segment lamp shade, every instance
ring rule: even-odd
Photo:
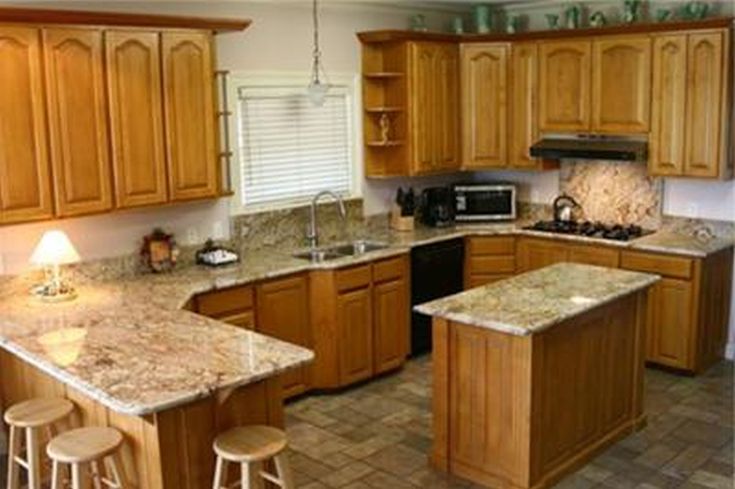
[[[31,263],[38,265],[60,265],[78,262],[80,258],[75,248],[65,233],[59,230],[51,230],[45,232],[35,249],[30,259]]]

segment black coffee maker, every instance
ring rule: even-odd
[[[451,187],[431,187],[423,190],[421,198],[421,208],[420,217],[423,224],[434,227],[447,227],[453,225],[454,221],[454,205],[453,192]]]

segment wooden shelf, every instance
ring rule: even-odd
[[[381,148],[404,146],[405,142],[401,140],[396,140],[394,141],[389,141],[385,142],[381,141],[370,141],[366,143],[367,146],[375,148]]]
[[[405,109],[401,107],[365,107],[364,110],[365,112],[373,114],[392,113],[403,112]]]
[[[364,78],[375,79],[391,79],[400,78],[405,76],[405,74],[401,72],[368,72],[363,74]]]

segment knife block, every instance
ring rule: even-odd
[[[390,218],[390,226],[393,230],[400,231],[413,231],[415,222],[414,216],[402,216],[400,207],[398,205],[394,204],[391,209]]]

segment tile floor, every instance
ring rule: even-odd
[[[429,489],[470,488],[477,487],[463,480],[445,477],[429,468],[426,455],[431,446],[431,366],[428,357],[412,361],[400,372],[335,395],[312,396],[292,403],[287,407],[287,428],[292,448],[292,460],[299,489],[405,489],[418,488]],[[561,482],[556,487],[580,489],[602,487],[623,489],[688,488],[733,489],[733,363],[723,362],[698,378],[683,377],[651,369],[646,373],[648,425],[646,429],[616,444],[579,471]]]
[[[309,396],[287,406],[287,429],[292,449],[291,457],[298,489],[454,489],[479,487],[459,479],[444,476],[428,468],[427,457],[431,442],[431,367],[429,357],[412,361],[400,372],[334,395]],[[579,471],[558,484],[557,488],[572,489],[602,488],[623,489],[685,488],[690,489],[733,489],[733,363],[723,362],[697,378],[682,377],[655,370],[647,370],[646,402],[649,422],[646,429],[619,442]],[[5,486],[5,456],[0,461],[0,488]],[[0,455],[5,453],[5,441],[0,433]]]

